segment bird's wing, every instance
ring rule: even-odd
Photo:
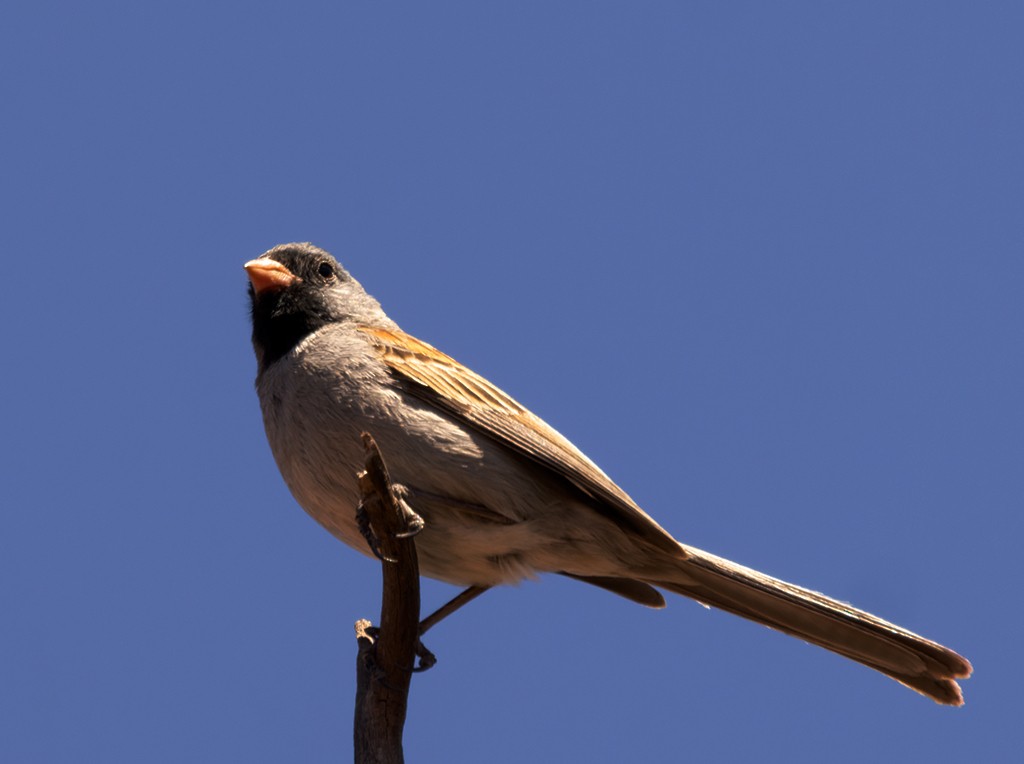
[[[681,558],[688,556],[683,548],[602,471],[563,436],[493,384],[430,345],[400,331],[360,325],[359,330],[368,336],[382,359],[408,391],[512,450],[549,469],[595,500],[595,508],[617,523],[639,534],[649,542]]]

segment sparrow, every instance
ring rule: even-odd
[[[421,574],[467,588],[512,584],[546,573],[564,574],[654,608],[665,607],[662,589],[732,613],[825,648],[874,669],[941,704],[960,705],[964,702],[956,679],[969,677],[972,665],[954,651],[843,602],[772,577],[677,541],[572,443],[496,386],[430,345],[402,331],[363,288],[329,253],[309,243],[283,244],[244,264],[249,280],[253,342],[257,363],[256,385],[268,441],[281,474],[297,502],[332,535],[366,555],[373,553],[356,519],[360,494],[356,478],[365,457],[360,435],[367,431],[377,440],[395,483],[403,486],[407,502],[425,523],[415,539]]]

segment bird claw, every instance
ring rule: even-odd
[[[413,673],[419,673],[430,669],[437,663],[437,659],[435,655],[425,647],[421,641],[417,639],[415,650],[418,659],[418,663],[416,667],[412,669]]]
[[[425,527],[425,520],[413,510],[406,501],[409,491],[405,486],[399,485],[393,485],[395,499],[402,515],[402,519],[406,527],[404,531],[395,534],[397,538],[410,538],[420,533]]]
[[[405,529],[395,534],[396,538],[404,539],[413,537],[420,533],[425,527],[425,520],[413,510],[405,500],[408,491],[402,485],[393,485],[394,497],[400,512]],[[381,549],[379,538],[374,531],[363,501],[357,506],[356,514],[357,526],[360,533],[366,541],[371,552],[379,560],[393,563],[397,561],[385,556]]]

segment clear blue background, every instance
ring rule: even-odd
[[[356,618],[378,615],[379,568],[322,532],[290,499],[266,447],[255,394],[242,263],[281,241],[311,240],[333,251],[402,326],[483,373],[563,431],[680,539],[861,605],[961,651],[976,664],[963,710],[941,708],[871,671],[767,630],[679,599],[657,613],[570,581],[550,579],[492,593],[430,635],[440,665],[414,681],[405,744],[410,761],[1016,761],[1022,748],[1021,563],[1024,234],[1024,11],[1019,3],[549,2],[516,3],[8,2],[0,20],[3,256],[2,519],[0,542],[0,759],[12,762],[346,761],[350,756]],[[453,592],[428,582],[425,609]]]

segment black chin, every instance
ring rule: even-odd
[[[260,372],[288,353],[304,339],[330,322],[330,318],[319,301],[307,299],[302,290],[287,289],[256,295],[250,285],[249,291],[253,329],[251,337],[259,359]]]

